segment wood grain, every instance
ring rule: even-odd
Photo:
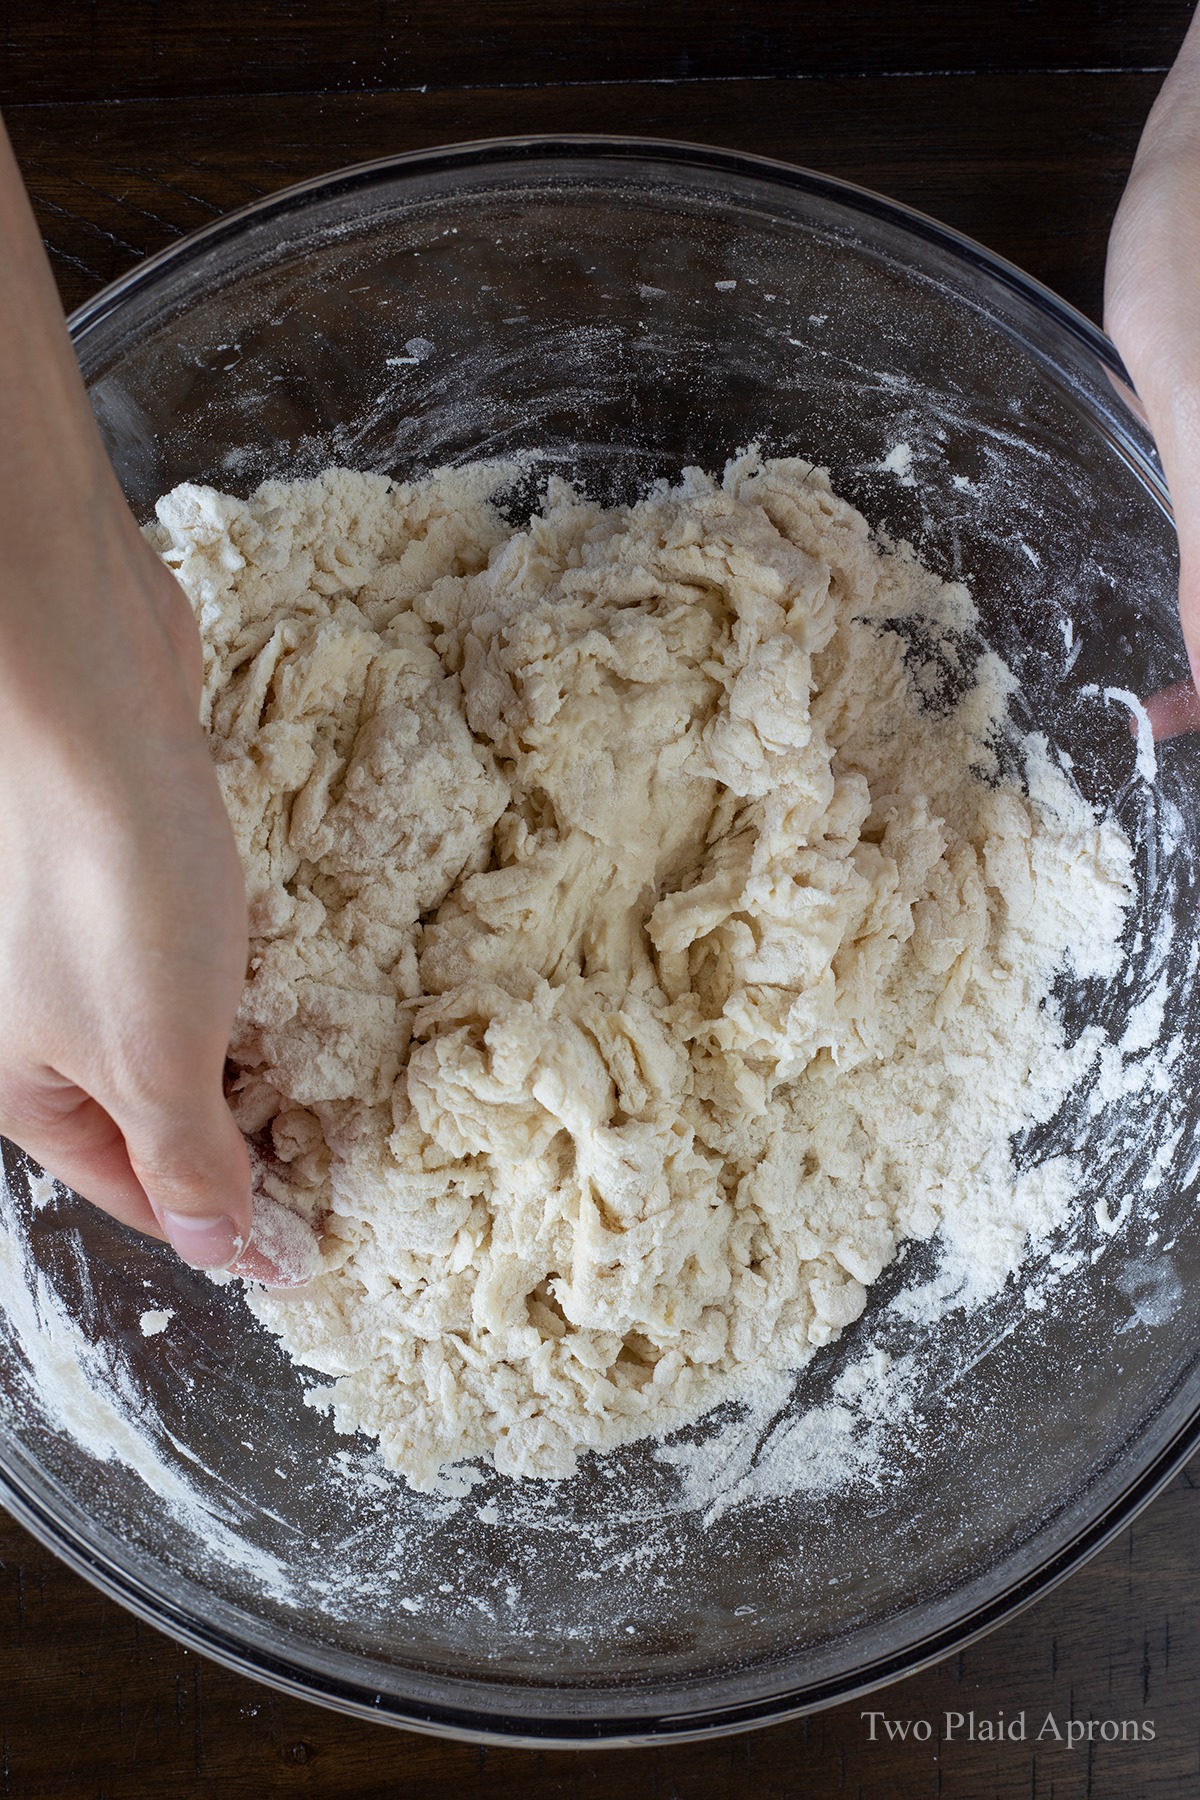
[[[852,6],[787,6],[768,0],[502,0],[495,4],[440,0],[263,0],[242,12],[204,0],[89,0],[0,0],[0,104],[183,95],[190,99],[222,95],[407,87],[658,81],[993,70],[1166,69],[1175,53],[1191,12],[1186,0],[1116,0],[1090,5],[1013,0],[929,0],[918,9],[878,0]]]
[[[153,249],[269,191],[342,165],[411,149],[487,136],[569,132],[632,133],[711,142],[807,165],[877,189],[948,222],[1024,267],[1095,317],[1100,310],[1106,237],[1144,118],[1160,81],[1154,74],[1048,74],[807,80],[803,82],[696,81],[678,85],[625,84],[415,93],[369,93],[210,99],[184,107],[170,101],[10,108],[5,116],[69,307]]]

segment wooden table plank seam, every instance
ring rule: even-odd
[[[696,76],[590,77],[550,82],[538,80],[437,83],[366,84],[331,87],[260,89],[251,97],[233,88],[206,94],[203,104],[246,103],[250,100],[379,99],[401,96],[438,96],[482,93],[523,94],[565,91],[652,88],[696,89],[735,83],[754,88],[801,88],[818,83],[854,86],[873,81],[979,81],[999,78],[997,71],[981,67],[972,69],[923,69],[851,72],[791,71],[757,75],[727,73]],[[48,100],[7,100],[0,86],[0,106],[6,119],[15,113],[48,113],[81,105],[127,109],[152,108],[167,104],[195,104],[195,96],[187,92],[95,97],[85,101],[67,98]],[[1004,80],[1034,80],[1046,78],[1107,79],[1141,76],[1165,79],[1170,63],[1151,63],[1122,67],[1035,66],[1003,71]]]

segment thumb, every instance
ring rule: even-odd
[[[160,1227],[181,1259],[195,1268],[228,1269],[249,1242],[251,1233],[251,1176],[246,1146],[217,1083],[214,1091],[198,1096],[193,1090],[174,1097],[156,1096],[153,1106],[121,1121],[130,1162]]]
[[[1155,741],[1162,741],[1176,735],[1200,731],[1200,499],[1198,495],[1195,515],[1179,512],[1178,525],[1180,547],[1179,614],[1192,675],[1146,697],[1145,706]],[[1182,485],[1177,481],[1175,492],[1182,491]]]

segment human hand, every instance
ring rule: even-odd
[[[125,1223],[169,1241],[191,1265],[227,1268],[273,1285],[297,1285],[317,1273],[321,1253],[312,1229],[251,1185],[250,1159],[222,1094],[226,1050],[245,975],[248,924],[239,856],[199,719],[203,653],[196,623],[181,589],[140,534],[104,450],[64,325],[52,278],[6,134],[0,123],[0,921],[0,1130],[71,1187]]]
[[[53,1174],[123,1222],[169,1240],[187,1263],[227,1267],[250,1237],[251,1205],[248,1152],[222,1095],[223,1061],[245,973],[247,938],[242,875],[235,843],[199,720],[202,648],[186,597],[138,532],[100,450],[89,487],[62,493],[59,530],[9,543],[0,583],[0,609],[20,605],[24,628],[6,640],[0,687],[0,1128]]]
[[[1200,728],[1200,420],[1200,20],[1198,14],[1148,119],[1110,238],[1106,278],[1105,323],[1131,375],[1156,440],[1174,506],[1180,553],[1180,615],[1193,678],[1149,698],[1146,703],[1156,738]]]

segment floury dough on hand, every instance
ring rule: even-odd
[[[325,1226],[323,1272],[298,1292],[249,1291],[249,1303],[298,1363],[335,1379],[314,1395],[343,1429],[369,1432],[415,1488],[463,1491],[479,1457],[512,1476],[566,1477],[582,1451],[667,1432],[807,1359],[852,1321],[902,1240],[941,1232],[962,1301],[994,1289],[1072,1202],[1077,1170],[1064,1158],[1018,1173],[1011,1136],[1051,1116],[1097,1055],[1097,1031],[1068,1044],[1050,991],[1056,975],[1113,973],[1130,887],[1128,843],[1086,807],[1037,737],[1024,740],[1028,793],[1003,780],[998,755],[1012,676],[976,639],[971,597],[885,544],[808,463],[744,455],[717,482],[695,469],[629,508],[602,509],[553,479],[541,515],[514,531],[490,502],[512,469],[478,464],[405,485],[346,471],[262,487],[246,502],[188,485],[161,500],[150,536],[193,600],[205,643],[204,721],[247,873],[252,968],[231,1045],[235,1117],[265,1150],[268,1191]]]

